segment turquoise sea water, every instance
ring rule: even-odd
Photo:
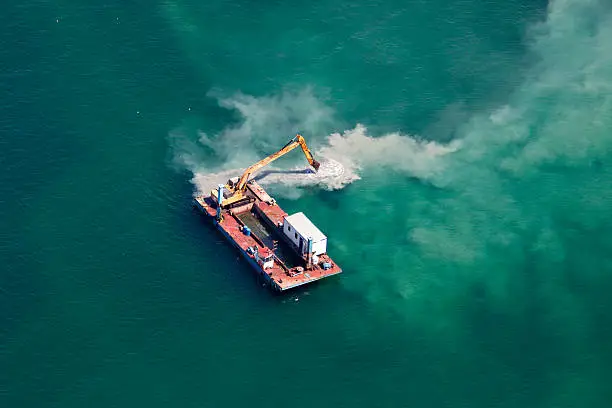
[[[2,11],[0,71],[0,407],[208,407],[263,406],[608,408],[612,402],[612,169],[612,4],[606,0],[469,0],[321,2],[186,1],[81,3],[37,1],[6,4]],[[345,268],[342,275],[286,296],[274,296],[258,285],[245,261],[189,207],[193,192],[281,147],[296,131],[303,132],[316,156],[339,163],[345,171],[333,181],[274,175],[261,180],[287,212],[303,211],[329,236],[329,253]],[[278,168],[305,168],[303,156],[298,151],[278,161]]]

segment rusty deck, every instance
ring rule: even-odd
[[[247,252],[247,248],[256,246],[261,254],[272,250],[255,234],[246,235],[243,231],[244,224],[236,215],[237,211],[250,211],[257,214],[271,228],[277,228],[277,233],[282,234],[280,227],[287,214],[275,202],[270,203],[270,197],[255,183],[257,194],[253,194],[258,200],[247,209],[222,210],[222,221],[217,222],[216,217],[217,210],[215,201],[209,196],[195,196],[194,204],[222,233],[241,253],[258,274],[274,289],[278,291],[284,291],[328,277],[342,272],[341,268],[326,254],[319,255],[320,263],[328,262],[333,266],[326,270],[317,264],[306,270],[304,262],[302,270],[296,267],[288,268],[279,257],[275,259],[273,267],[264,270],[260,264],[256,262],[254,255]],[[262,198],[269,202],[261,201]]]

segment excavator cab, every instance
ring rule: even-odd
[[[239,178],[237,177],[232,177],[234,178],[230,178],[227,183],[227,187],[232,191],[235,189],[237,184],[238,184]]]

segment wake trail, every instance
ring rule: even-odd
[[[429,141],[422,141],[412,137],[395,133],[374,137],[368,135],[366,126],[358,125],[353,129],[341,133],[334,133],[328,136],[325,144],[315,151],[315,157],[322,163],[317,172],[307,165],[297,165],[287,169],[274,166],[267,167],[250,177],[264,186],[283,186],[290,196],[296,196],[296,190],[304,188],[318,188],[329,191],[341,189],[362,178],[361,174],[368,169],[385,168],[403,171],[409,175],[424,180],[432,179],[444,167],[440,158],[457,150],[458,143],[444,145]],[[220,183],[225,183],[230,178],[240,176],[246,167],[242,168],[232,166],[231,168],[213,169],[200,168],[193,170],[192,182],[196,188],[195,194],[208,193]]]
[[[295,188],[316,187],[326,190],[335,190],[340,189],[361,178],[355,172],[346,172],[344,166],[339,162],[330,158],[326,158],[321,161],[318,172],[308,166],[298,166],[288,169],[284,169],[276,167],[270,167],[255,174],[251,178],[263,186],[278,185]],[[195,172],[193,176],[192,181],[196,188],[196,194],[203,194],[209,192],[219,184],[224,184],[229,179],[233,177],[239,177],[245,169],[243,168],[235,168],[227,170],[207,172]]]
[[[310,88],[299,92],[285,92],[279,95],[255,97],[238,93],[227,97],[217,90],[209,92],[209,96],[216,98],[220,107],[236,112],[240,117],[239,122],[228,125],[219,134],[211,135],[199,130],[177,129],[169,134],[174,163],[180,168],[190,170],[196,194],[208,193],[220,183],[226,183],[229,178],[241,175],[246,167],[256,162],[285,144],[288,136],[299,132],[306,136],[316,159],[322,164],[317,173],[305,163],[299,154],[285,156],[282,161],[293,167],[281,168],[276,161],[252,176],[264,186],[282,186],[278,194],[296,198],[302,188],[317,188],[325,190],[339,190],[361,179],[369,170],[382,169],[401,171],[408,176],[431,182],[444,168],[442,157],[457,150],[459,143],[442,144],[399,133],[391,133],[373,137],[362,123],[341,133],[327,133],[326,129],[334,128],[337,120],[333,111],[314,95]],[[216,165],[210,162],[214,158]]]

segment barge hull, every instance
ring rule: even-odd
[[[246,209],[222,210],[222,218],[220,222],[216,219],[216,204],[210,196],[196,196],[193,201],[195,206],[222,234],[241,254],[248,262],[251,268],[275,291],[282,292],[331,276],[341,273],[342,269],[325,254],[320,256],[320,262],[297,273],[295,268],[288,268],[279,258],[275,259],[272,267],[264,268],[262,264],[257,261],[254,254],[247,251],[248,248],[256,248],[260,253],[273,252],[273,248],[268,247],[254,234],[246,235],[243,230],[244,225],[234,211],[250,211],[259,216],[273,231],[282,241],[283,233],[279,225],[287,215],[277,204],[260,201],[260,197],[265,193],[257,184],[258,194],[256,202]],[[321,267],[324,263],[328,264],[326,268]]]

